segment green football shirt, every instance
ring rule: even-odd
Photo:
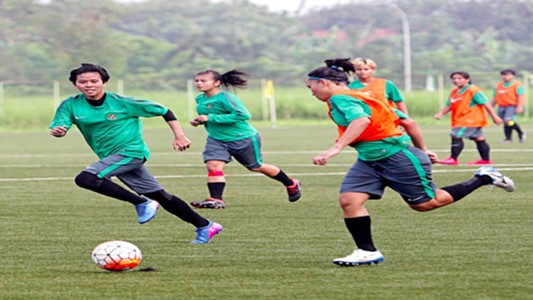
[[[107,92],[102,106],[95,106],[90,104],[83,94],[70,97],[63,101],[57,109],[53,120],[49,127],[64,126],[70,129],[72,125],[76,125],[90,147],[97,155],[101,159],[114,154],[119,154],[140,159],[149,159],[150,152],[142,137],[142,123],[138,117],[148,117],[161,116],[167,113],[168,109],[164,106],[148,100],[143,100]]]
[[[220,141],[227,142],[241,140],[258,134],[257,130],[246,121],[251,118],[251,114],[241,101],[236,95],[223,91],[213,96],[207,98],[205,94],[201,94],[196,97],[197,107],[197,113],[200,115],[208,115],[208,120],[204,125],[209,137]]]

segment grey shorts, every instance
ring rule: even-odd
[[[458,127],[456,128],[452,128],[450,135],[455,138],[464,138],[473,139],[481,137],[484,137],[483,127]]]
[[[516,106],[504,106],[498,108],[498,116],[506,122],[511,121],[516,121]]]
[[[145,160],[115,154],[99,160],[83,170],[95,175],[100,178],[110,179],[114,176],[116,177],[131,189],[140,195],[161,190],[164,189],[149,171],[144,164]]]
[[[220,141],[209,137],[208,136],[203,154],[204,163],[211,160],[225,161],[224,162],[228,163],[232,161],[232,157],[245,167],[248,169],[254,169],[262,166],[262,156],[260,151],[261,147],[261,138],[259,134],[251,137],[236,141],[226,142]]]
[[[358,159],[345,176],[341,186],[340,193],[355,192],[365,193],[369,195],[371,199],[380,199],[384,192],[385,187],[389,187],[401,195],[405,202],[409,204],[417,204],[424,203],[434,198],[436,187],[433,181],[431,171],[431,163],[429,158],[426,153],[417,148],[409,147],[387,158],[377,161],[363,161]]]

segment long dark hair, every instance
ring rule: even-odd
[[[249,74],[243,71],[233,69],[233,70],[220,74],[219,72],[212,70],[207,70],[201,71],[195,74],[195,76],[198,75],[211,74],[215,81],[220,81],[226,88],[231,86],[238,88],[246,88],[247,84],[247,79],[244,78],[249,76]]]
[[[87,63],[82,63],[80,67],[71,71],[70,73],[69,80],[70,81],[74,84],[76,84],[77,76],[84,73],[92,72],[96,72],[100,74],[102,79],[103,83],[105,83],[109,81],[110,77],[106,69],[98,65]]]
[[[324,79],[333,81],[338,82],[349,82],[349,73],[355,72],[355,68],[353,64],[350,60],[350,58],[337,58],[335,59],[329,59],[325,60],[326,66],[317,68],[313,70],[308,73],[308,77],[312,79]]]

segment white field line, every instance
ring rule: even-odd
[[[19,158],[37,158],[60,157],[95,157],[94,154],[88,152],[83,154],[77,153],[65,153],[59,154],[55,153],[47,154],[0,154],[0,159]],[[292,151],[262,151],[263,156],[276,155],[299,154],[313,154],[317,155],[326,150],[326,148],[322,149],[316,150]],[[170,151],[166,152],[152,152],[152,156],[164,156],[177,155],[181,156],[185,155],[190,156],[201,156],[203,152],[182,152],[180,153]],[[507,153],[512,152],[516,153],[523,152],[533,152],[533,149],[491,149],[491,152],[498,152]],[[449,153],[450,149],[431,149],[431,151],[439,153]],[[355,150],[351,149],[347,149],[340,153],[345,154],[352,155],[356,154]],[[461,152],[477,152],[477,149],[465,149]]]
[[[71,177],[39,177],[35,178],[0,178],[0,182],[25,182],[48,181],[70,181],[74,179]],[[320,172],[316,172],[304,173],[291,173],[291,176],[297,177],[314,176],[344,176],[347,172]],[[206,174],[202,174],[198,175],[160,175],[155,177],[159,179],[168,179],[191,178],[205,178]],[[473,173],[477,170],[477,168],[471,169],[457,169],[456,168],[452,169],[434,170],[433,169],[433,173],[462,173],[466,172]],[[529,167],[519,167],[521,168],[510,167],[498,168],[498,170],[503,171],[533,171],[533,166]],[[254,173],[247,173],[245,174],[226,174],[226,177],[256,177],[263,176],[265,175]],[[322,167],[316,166],[317,170]]]

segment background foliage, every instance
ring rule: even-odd
[[[137,80],[138,86],[157,87],[177,78],[186,79],[199,70],[209,68],[225,71],[235,67],[245,69],[259,78],[274,78],[280,83],[290,85],[302,82],[301,78],[309,69],[319,66],[327,57],[360,56],[374,58],[378,63],[378,75],[392,79],[401,87],[403,79],[403,62],[401,20],[395,5],[405,11],[409,20],[411,31],[414,88],[422,88],[427,74],[445,74],[458,69],[470,71],[495,72],[502,68],[512,67],[520,71],[533,71],[533,62],[529,59],[533,54],[533,0],[498,1],[482,0],[429,0],[357,1],[299,15],[269,12],[266,7],[255,5],[246,0],[231,0],[212,2],[207,0],[185,1],[152,0],[129,3],[119,3],[108,0],[78,1],[74,0],[1,0],[0,5],[0,59],[5,62],[0,67],[0,80],[54,80],[65,77],[67,72],[81,62],[93,62],[106,66],[115,77]],[[184,80],[172,84],[184,87]]]

